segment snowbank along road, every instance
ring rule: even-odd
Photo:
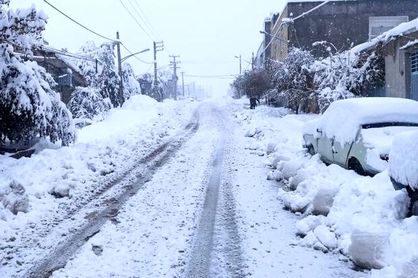
[[[131,169],[110,183],[61,220],[40,238],[25,242],[24,250],[32,249],[30,257],[39,259],[12,269],[7,267],[7,276],[24,277],[335,277],[362,277],[363,273],[352,271],[348,263],[340,260],[336,255],[323,253],[293,244],[296,239],[294,228],[297,217],[284,210],[277,198],[278,185],[265,179],[267,171],[263,164],[263,154],[252,147],[253,142],[247,137],[235,112],[243,109],[239,104],[202,103],[198,108],[191,122],[184,131],[161,144],[146,156],[139,156]],[[63,234],[63,227],[69,227],[71,232]]]

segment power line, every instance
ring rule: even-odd
[[[154,29],[145,15],[141,9],[139,5],[136,1],[128,0],[127,0],[130,5],[133,9],[134,12],[140,19],[149,30],[154,37],[159,37],[156,33]],[[136,5],[132,4],[135,3]]]
[[[290,19],[292,23],[300,18],[301,18],[316,10],[326,4],[330,2],[332,0],[329,0],[325,1],[311,9],[294,18]],[[279,26],[276,32],[272,35],[272,40],[271,38],[269,42],[264,48],[263,53],[265,52],[272,43],[273,42],[273,38],[276,38],[278,33],[279,33],[284,25],[285,21],[281,21]],[[287,21],[286,23],[288,23]],[[273,27],[274,29],[274,26]]]
[[[76,24],[88,31],[104,39],[114,42],[116,42],[115,40],[107,37],[96,32],[82,24],[77,21],[63,12],[53,5],[46,0],[43,0],[44,2],[61,14]]]
[[[119,0],[122,5],[124,8],[136,23],[140,28],[148,37],[151,41],[155,41],[154,40],[152,37],[145,29],[140,23],[137,19],[131,12],[128,8],[123,2],[122,0]]]
[[[236,78],[236,75],[201,75],[185,74],[186,77],[199,78],[216,79],[232,79]]]

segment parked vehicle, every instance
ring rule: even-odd
[[[372,175],[379,173],[387,168],[389,157],[389,152],[395,135],[404,132],[418,129],[418,102],[413,100],[396,98],[357,98],[334,101],[319,119],[309,122],[305,125],[303,137],[304,141],[304,146],[311,155],[318,153],[323,161],[327,163],[334,163],[363,175],[367,174]]]
[[[389,171],[390,178],[395,189],[396,190],[406,189],[410,200],[408,216],[414,215],[418,215],[418,131],[400,134],[396,136],[393,141],[393,145],[390,154]]]

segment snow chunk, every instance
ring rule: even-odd
[[[318,239],[327,249],[332,250],[336,249],[338,245],[338,242],[336,238],[334,233],[330,231],[328,227],[324,225],[319,225],[319,226],[315,228],[314,233],[315,235]]]
[[[313,214],[324,215],[326,216],[329,212],[332,206],[334,201],[334,197],[335,197],[339,190],[339,188],[335,187],[322,187],[324,188],[320,188],[314,198],[312,203],[313,207],[312,212]]]
[[[349,248],[349,254],[351,258],[355,264],[364,268],[371,269],[373,268],[378,269],[382,268],[384,266],[383,261],[384,246],[388,243],[388,235],[384,233],[380,232],[375,232],[355,230],[351,236],[351,244]]]
[[[325,222],[325,217],[323,216],[318,216],[310,215],[305,218],[297,222],[296,226],[298,235],[305,236],[311,231],[312,231],[317,227],[321,225]]]

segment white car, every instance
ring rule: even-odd
[[[369,98],[356,98],[334,101],[319,119],[309,122],[305,125],[303,137],[304,141],[304,147],[312,154],[318,153],[324,162],[337,164],[345,168],[354,170],[360,174],[369,174],[373,175],[387,169],[389,154],[393,139],[395,135],[406,131],[418,130],[418,102],[413,100],[397,98],[377,97]]]

